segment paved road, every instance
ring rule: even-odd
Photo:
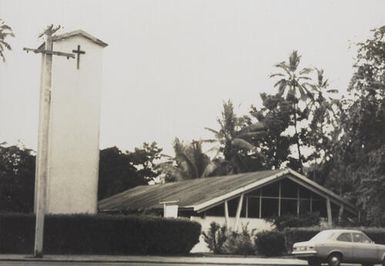
[[[146,263],[140,262],[142,263],[132,262],[108,262],[110,263],[102,262],[52,262],[34,261],[36,262],[30,261],[0,261],[0,266],[38,266],[42,265],[53,266],[64,266],[71,265],[88,266],[93,265],[102,266],[131,266],[135,265],[146,266],[153,266],[157,265],[168,266],[174,266],[178,265],[183,266],[202,265],[217,266],[223,266],[223,264],[204,264],[200,263],[194,264],[189,263],[187,264],[173,263],[167,264],[169,263],[163,263],[159,264],[155,263]],[[358,266],[358,264],[343,264],[340,266]],[[226,264],[226,266],[239,266],[239,264]],[[323,264],[326,265],[328,264]]]
[[[213,266],[223,266],[223,264],[203,264],[199,263],[195,264],[179,264],[181,263],[174,264],[176,263],[168,264],[164,263],[160,264],[154,263],[145,263],[129,262],[123,263],[117,262],[119,263],[111,262],[113,263],[99,262],[101,263],[95,262],[42,262],[40,261],[36,262],[32,262],[26,261],[18,262],[0,261],[0,266],[38,266],[42,265],[53,266],[65,266],[69,265],[84,266],[89,266],[93,265],[102,266],[132,266],[136,265],[145,266],[154,266],[158,265],[167,266],[177,266],[175,265],[182,266],[202,265]],[[239,264],[226,264],[226,266],[239,266]]]

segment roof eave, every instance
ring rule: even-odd
[[[295,171],[289,168],[287,168],[281,172],[266,178],[257,181],[233,191],[220,196],[200,204],[192,205],[188,206],[198,213],[202,212],[226,200],[229,200],[238,196],[243,193],[246,193],[252,190],[267,184],[277,181],[286,175],[290,174],[294,176],[310,186],[315,187],[316,193],[324,197],[327,196],[331,197],[334,201],[342,204],[347,207],[348,210],[354,214],[358,214],[358,212],[354,206],[342,198],[331,191],[321,186],[315,182],[302,175]]]
[[[57,41],[75,36],[80,35],[101,46],[104,47],[108,46],[108,44],[104,42],[92,35],[82,30],[78,30],[74,31],[66,33],[59,35],[53,36],[53,41]]]
[[[289,168],[288,169],[289,173],[295,176],[304,182],[305,182],[314,187],[333,198],[334,199],[345,205],[355,212],[358,213],[358,211],[356,211],[356,207],[352,204],[348,202],[344,199],[333,192],[327,189],[313,181],[301,174]]]
[[[267,183],[269,183],[273,182],[277,180],[283,176],[289,173],[288,169],[286,169],[282,171],[269,177],[264,178],[242,187],[228,193],[207,201],[203,203],[195,205],[191,205],[196,212],[201,212],[206,210],[213,206],[217,205],[219,203],[233,198],[236,197],[241,194],[252,190]]]

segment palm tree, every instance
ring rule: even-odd
[[[4,21],[0,19],[0,56],[2,59],[4,63],[5,61],[4,51],[7,50],[5,49],[11,50],[11,46],[7,43],[5,39],[9,36],[14,37],[14,34],[11,27],[7,25],[6,25]]]
[[[219,151],[224,155],[224,162],[222,161],[222,166],[227,164],[228,170],[228,174],[237,173],[243,171],[242,167],[244,156],[247,156],[249,152],[257,153],[257,147],[251,144],[263,134],[265,133],[265,128],[263,124],[259,122],[253,124],[248,122],[248,120],[244,117],[237,117],[234,111],[233,103],[229,100],[223,104],[223,110],[221,118],[217,120],[220,126],[220,130],[216,130],[209,128],[205,128],[214,133],[216,139],[220,145]]]
[[[313,89],[307,81],[312,79],[308,76],[312,72],[312,68],[307,68],[299,69],[299,66],[301,57],[297,51],[293,51],[290,56],[288,62],[284,61],[276,65],[275,66],[281,71],[271,75],[270,78],[280,77],[279,79],[274,85],[274,87],[278,87],[278,95],[284,97],[293,103],[293,107],[294,125],[295,134],[294,138],[296,143],[298,155],[299,165],[302,170],[302,158],[300,144],[300,140],[298,132],[297,114],[298,110],[298,102],[305,102],[309,99],[313,99],[314,97],[312,90]]]
[[[202,150],[202,141],[193,141],[189,144],[186,145],[177,138],[176,138],[173,146],[175,154],[175,157],[169,157],[170,160],[159,165],[166,176],[166,181],[176,181],[206,177],[211,174],[216,167],[216,164],[210,160],[209,156],[205,154]]]

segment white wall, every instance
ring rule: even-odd
[[[240,218],[239,223],[238,230],[247,225],[249,232],[255,229],[255,233],[266,230],[270,231],[275,227],[269,222],[263,219],[253,218]],[[215,222],[221,225],[225,225],[225,218],[223,217],[211,216],[207,216],[204,218],[193,216],[190,219],[193,221],[199,222],[202,226],[202,231],[206,232],[210,227],[211,222]],[[201,252],[210,252],[207,245],[204,241],[202,236],[200,236],[200,242],[194,246],[191,251],[192,253]],[[230,228],[234,228],[235,221],[235,217],[230,217],[229,221],[230,225]]]
[[[86,54],[80,56],[80,69],[77,69],[77,60],[54,56],[53,62],[50,133],[48,178],[47,195],[47,212],[52,213],[60,213],[64,214],[75,213],[97,213],[97,188],[98,180],[100,100],[102,77],[102,47],[81,36],[76,36],[54,43],[54,50],[71,53],[79,45]]]

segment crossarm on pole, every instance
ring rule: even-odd
[[[42,49],[24,48],[23,49],[24,51],[29,52],[40,53],[54,55],[63,56],[67,57],[67,59],[71,58],[75,58],[75,55],[71,53],[60,52],[58,51],[53,51]]]

